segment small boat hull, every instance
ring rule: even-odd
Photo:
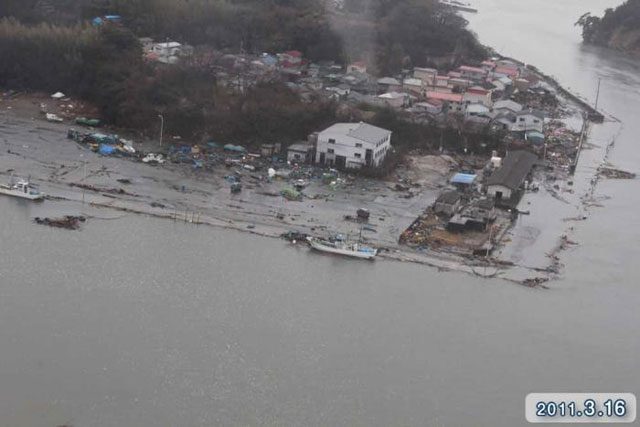
[[[370,248],[362,246],[357,243],[340,245],[312,237],[308,237],[307,240],[312,249],[322,252],[338,255],[346,256],[359,259],[373,260],[377,255],[377,249]]]
[[[19,198],[34,201],[40,201],[44,199],[44,194],[38,191],[31,188],[25,183],[19,183],[18,186],[12,186],[0,185],[0,194]]]

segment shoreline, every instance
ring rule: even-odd
[[[61,157],[55,148],[50,159],[45,153],[30,153],[30,144],[22,144],[22,150],[7,149],[0,159],[19,155],[37,164],[41,171],[50,173],[47,178],[41,173],[33,173],[34,181],[46,185],[53,198],[77,204],[82,202],[79,198],[90,194],[88,204],[101,209],[110,209],[177,221],[181,221],[246,232],[265,237],[280,238],[283,233],[294,231],[309,234],[346,230],[354,232],[353,224],[347,224],[340,217],[345,211],[345,202],[354,213],[356,208],[374,206],[374,214],[379,220],[376,224],[376,235],[366,235],[364,240],[383,249],[380,258],[401,262],[414,262],[447,271],[455,271],[482,277],[494,277],[528,286],[543,287],[542,283],[554,279],[559,273],[553,255],[547,266],[531,266],[505,261],[499,255],[495,258],[480,258],[431,249],[417,250],[397,242],[398,236],[429,206],[435,201],[436,189],[444,187],[446,174],[429,182],[412,202],[406,203],[386,189],[383,181],[375,182],[373,190],[351,190],[325,197],[325,205],[331,205],[317,210],[322,201],[314,198],[296,207],[292,201],[285,207],[281,199],[279,206],[274,198],[262,195],[257,191],[246,200],[246,192],[235,198],[226,194],[224,185],[214,182],[215,175],[201,177],[194,173],[172,165],[153,167],[125,159],[101,157],[66,138],[66,125],[54,124],[14,111],[10,114],[3,114],[2,128],[14,126],[28,135],[34,133],[48,133],[50,138],[39,135],[44,142],[53,142],[66,152]],[[112,180],[112,174],[134,181],[134,185],[121,185]],[[548,83],[558,85],[562,96],[570,93],[556,82],[535,69]],[[591,128],[587,119],[583,126],[584,140],[588,139]],[[90,173],[85,179],[79,172],[85,163],[89,165]],[[580,108],[585,102],[571,94],[569,102],[576,101]],[[513,244],[503,239],[497,246],[501,249]],[[507,236],[516,227],[513,223],[503,231]],[[83,186],[94,186],[91,190],[76,188],[81,181]],[[488,274],[478,273],[478,268],[491,270]],[[20,173],[29,168],[9,168]],[[186,187],[190,190],[180,193],[179,186]],[[5,137],[5,145],[12,145]],[[78,157],[74,150],[82,150]],[[561,239],[567,233],[559,232]],[[17,165],[9,159],[9,165]],[[508,273],[517,271],[513,277]]]

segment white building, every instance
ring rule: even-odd
[[[433,85],[438,72],[434,69],[430,68],[426,68],[414,67],[413,78],[419,79],[426,83],[427,86]]]
[[[296,143],[289,146],[287,152],[287,158],[288,162],[292,163],[306,163],[310,161],[312,157],[313,149],[313,145],[309,142],[299,142],[301,143]]]
[[[365,62],[363,61],[358,61],[348,65],[347,69],[347,73],[352,73],[356,72],[361,73],[363,74],[367,72],[367,66]]]
[[[400,92],[389,92],[378,96],[377,100],[379,104],[395,108],[402,108],[408,106],[410,102],[410,96],[406,93],[398,93]]]
[[[463,65],[463,66],[459,67],[459,71],[463,78],[467,78],[473,80],[481,80],[485,78],[488,74],[486,70],[482,68]]]
[[[382,162],[391,148],[391,131],[387,130],[361,122],[362,123],[337,123],[318,134],[315,162],[341,168],[360,168],[364,166],[378,167]]]
[[[479,123],[489,123],[491,119],[489,116],[490,108],[480,103],[471,104],[466,107],[465,116],[467,120]]]
[[[503,204],[503,202],[514,201],[525,181],[538,159],[536,155],[530,152],[518,150],[518,151],[509,152],[503,161],[501,167],[493,172],[487,181],[487,194],[495,198],[497,206]]]
[[[152,47],[151,52],[156,58],[158,62],[169,64],[174,64],[178,62],[181,57],[188,56],[193,54],[193,47],[176,42],[166,42],[162,43],[155,43]]]
[[[541,112],[534,110],[528,110],[526,111],[522,111],[516,114],[516,120],[512,127],[511,131],[518,132],[525,131],[530,131],[534,130],[542,133],[544,125],[544,116]]]
[[[467,105],[472,104],[482,104],[488,107],[492,107],[492,96],[491,91],[481,88],[470,88],[464,93],[463,98],[464,101]]]
[[[396,79],[391,77],[384,77],[377,80],[377,83],[383,90],[388,91],[395,91],[401,88],[402,87],[402,83]]]
[[[413,78],[408,78],[403,81],[403,89],[410,92],[415,94],[420,95],[423,93],[423,82],[421,79]]]
[[[435,115],[442,113],[443,109],[443,102],[439,100],[431,99],[427,99],[426,101],[417,103],[413,105],[413,111],[418,113],[422,112],[430,114]]]
[[[496,116],[500,111],[506,110],[514,113],[518,113],[523,110],[523,106],[520,104],[512,100],[501,100],[496,102],[495,102],[493,106],[493,110]]]

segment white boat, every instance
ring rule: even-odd
[[[313,249],[323,252],[352,257],[363,259],[373,260],[376,257],[378,250],[373,248],[367,247],[359,243],[350,243],[342,241],[336,241],[334,242],[313,237],[307,237],[307,241]]]
[[[44,194],[37,190],[31,187],[28,181],[21,179],[16,183],[7,185],[0,184],[0,194],[3,194],[20,198],[37,201],[44,199]]]
[[[443,5],[449,6],[453,8],[458,10],[467,12],[478,13],[478,9],[473,7],[472,5],[468,3],[464,3],[456,0],[440,0],[439,3]]]

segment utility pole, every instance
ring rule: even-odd
[[[601,82],[601,78],[598,79],[597,96],[596,94],[595,108],[596,112],[598,109],[599,98]]]
[[[85,190],[87,173],[86,172],[86,160],[84,160],[83,171],[84,169],[83,186],[82,200],[83,206],[85,203]]]
[[[163,139],[163,135],[164,119],[162,114],[158,114],[158,118],[159,117],[161,121],[160,136],[160,148],[162,148]]]

